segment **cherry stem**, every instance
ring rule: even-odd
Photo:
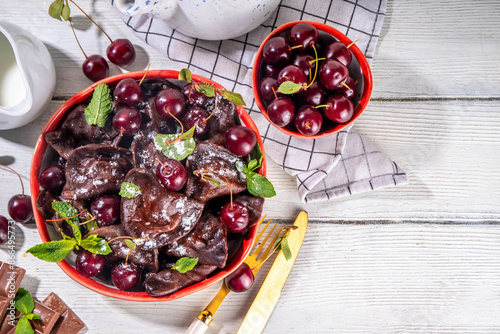
[[[316,63],[322,60],[324,60],[327,58],[317,58],[317,59],[309,61],[309,64],[312,65],[315,63]]]
[[[108,241],[108,244],[116,240],[121,239],[129,239],[133,241],[136,239],[130,236],[119,236],[117,237],[116,237]]]
[[[87,210],[83,210],[83,211],[72,216],[63,218],[55,219],[45,220],[48,221],[53,222],[58,221],[62,221],[68,219],[69,219],[77,217],[82,214],[86,212],[87,212]]]
[[[324,107],[322,108],[329,107],[331,106],[329,104],[326,104],[322,105],[318,105],[314,107],[318,109]]]
[[[299,48],[303,48],[303,45],[298,45],[290,47],[290,51],[291,50]]]
[[[229,185],[230,195],[230,208],[232,211],[233,207],[233,197],[231,184],[227,178],[223,175],[217,172],[210,170],[205,169],[201,170],[197,170],[193,171],[193,174],[196,175],[200,174],[201,178],[204,179],[204,173],[212,173],[218,175],[223,178],[227,183]]]
[[[140,87],[145,78],[149,70],[151,63],[149,63],[145,73],[144,74],[142,78],[139,83],[139,85]]]
[[[352,89],[343,81],[340,83],[349,90]]]
[[[73,32],[75,38],[79,47],[80,47],[80,49],[84,55],[86,59],[88,58],[81,45],[76,35],[76,33],[74,27],[72,23],[72,18],[70,18],[69,21],[71,28]]]
[[[348,49],[353,45],[359,41],[359,39],[351,43],[347,46]]]
[[[210,115],[205,119],[202,122],[202,124],[206,123],[212,116],[215,112],[217,108],[217,96],[215,96],[215,99],[214,108]]]
[[[168,171],[169,172],[167,167],[157,158],[155,159],[162,165],[165,170],[165,171],[168,175]]]
[[[20,197],[25,197],[24,192],[24,186],[22,180],[22,179],[19,173],[18,173],[13,169],[10,167],[0,164],[0,167],[3,167],[8,169],[15,173],[18,177],[21,183],[22,191],[22,196]]]
[[[315,69],[314,76],[313,78],[308,85],[307,85],[303,88],[306,89],[310,87],[314,82],[316,78],[318,70],[318,66],[316,64]],[[317,51],[314,44],[311,44],[312,47],[314,51],[315,55],[316,62],[318,60],[318,56]]]
[[[68,0],[72,3],[90,20],[93,23],[103,32],[110,41],[112,44],[113,42],[113,41],[110,37],[95,21],[79,6],[72,0]]]
[[[167,107],[166,111],[180,124],[181,128],[181,132],[179,135],[179,136],[172,140],[168,140],[163,144],[168,145],[169,145],[175,142],[177,142],[181,140],[181,137],[184,132],[184,128],[182,122],[170,112],[169,107]]]
[[[274,87],[271,87],[272,90],[274,94],[276,100],[278,98],[277,95],[276,91],[275,91]]]

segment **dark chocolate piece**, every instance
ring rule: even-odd
[[[11,302],[14,298],[17,291],[25,274],[25,270],[22,268],[14,266],[4,262],[0,262],[0,320],[4,318],[8,310],[10,314],[10,308]]]
[[[213,265],[223,268],[226,263],[228,252],[227,238],[225,229],[220,221],[219,217],[214,215],[210,211],[205,211],[193,230],[183,238],[167,246],[166,254],[178,257],[186,257],[197,258],[199,263]]]
[[[34,301],[35,305],[33,312],[41,317],[41,320],[32,320],[31,323],[34,329],[36,334],[50,334],[54,326],[60,317],[60,313],[42,304],[37,301]],[[4,321],[0,330],[0,334],[15,334],[15,325],[17,325],[17,319],[14,321],[14,326],[12,326],[12,321],[7,321],[7,317],[5,321]],[[18,318],[21,314],[18,310],[15,317]]]
[[[126,234],[121,225],[112,225],[110,226],[105,226],[91,232],[89,234],[96,234],[101,237],[106,239],[107,241],[114,240],[109,244],[113,251],[113,252],[106,256],[106,260],[111,262],[120,259],[126,259],[128,254],[128,260],[137,265],[145,267],[152,271],[156,272],[159,270],[158,257],[158,249],[149,246],[148,240],[144,240],[143,243],[137,242],[137,246],[134,250],[130,251],[130,249],[123,238],[117,239],[114,238],[126,236]]]
[[[86,326],[82,320],[75,314],[59,296],[52,292],[45,299],[42,304],[55,311],[59,312],[60,316],[52,329],[50,333],[53,334],[77,334],[81,332]]]
[[[246,180],[245,175],[239,172],[235,166],[236,162],[243,164],[243,161],[224,147],[208,142],[202,142],[197,145],[193,152],[186,160],[187,180],[185,188],[185,194],[195,199],[205,202],[213,198],[230,194],[230,187],[227,181],[230,181],[232,193],[236,194],[246,190]],[[195,175],[193,171],[202,170],[213,171],[205,173],[211,178],[219,182],[220,187],[207,180],[202,179],[199,174]]]
[[[108,193],[118,193],[122,182],[126,174],[132,167],[132,157],[130,151],[126,149],[107,145],[91,144],[74,149],[68,158],[65,172],[66,182],[61,195],[62,199],[90,199]]]
[[[145,169],[135,168],[130,171],[126,176],[125,181],[133,183],[138,186],[141,191],[139,195],[133,198],[122,198],[121,207],[121,219],[125,232],[130,236],[136,238],[146,238],[153,239],[156,235],[168,232],[174,232],[177,226],[181,226],[188,233],[199,219],[202,213],[204,205],[198,201],[192,199],[180,193],[168,191],[159,183],[158,177],[150,171]],[[156,244],[155,247],[160,247],[164,244]]]
[[[200,264],[195,266],[193,269],[183,274],[176,270],[168,268],[156,273],[148,273],[144,282],[144,286],[147,293],[152,296],[164,296],[175,292],[185,287],[200,281],[204,279],[217,268],[216,266]]]

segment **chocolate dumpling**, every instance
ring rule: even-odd
[[[114,239],[118,237],[127,236],[121,225],[111,225],[102,227],[101,227],[89,233],[90,234],[96,234],[100,237],[105,238],[108,242],[113,239],[109,244],[113,252],[105,256],[107,261],[114,261],[118,259],[126,259],[128,254],[128,260],[133,263],[139,266],[142,266],[152,271],[156,272],[159,270],[158,253],[158,248],[150,248],[150,244],[146,239],[136,242],[136,248],[132,252],[126,243],[125,238]]]
[[[185,189],[185,194],[195,199],[205,202],[213,198],[231,194],[228,180],[231,185],[232,194],[236,194],[246,190],[246,179],[244,174],[239,172],[235,166],[236,162],[243,164],[243,161],[237,156],[224,147],[208,142],[203,142],[198,144],[191,155],[187,157],[186,162],[187,179]],[[221,184],[216,185],[208,180],[202,179],[199,174],[195,175],[194,172],[200,170],[212,171],[205,174]]]
[[[114,146],[94,144],[89,144],[73,150],[67,160],[65,172],[66,182],[61,195],[62,199],[90,199],[108,193],[118,193],[122,182],[127,172],[133,167],[132,162],[132,155],[130,151],[126,149]]]
[[[220,145],[224,145],[225,141],[225,135],[228,130],[235,125],[235,116],[237,109],[235,105],[226,99],[219,96],[217,96],[217,107],[212,116],[208,120],[209,129],[208,130],[208,137],[207,141]],[[207,110],[210,115],[214,107],[211,103],[207,103]]]
[[[84,112],[87,105],[81,104],[75,107],[66,117],[60,129],[50,132],[45,135],[45,139],[49,145],[53,148],[63,157],[67,159],[72,150],[83,144],[97,143],[110,145],[114,143],[113,140],[120,134],[113,128],[111,119],[111,117],[103,128],[96,125],[90,125],[86,122]]]
[[[201,281],[207,277],[212,272],[217,269],[217,266],[201,264],[196,265],[193,269],[185,273],[181,273],[175,269],[171,269],[171,263],[170,266],[163,270],[157,273],[147,273],[144,282],[144,286],[147,293],[152,296],[162,296],[171,294],[185,287]]]
[[[243,194],[239,194],[234,196],[234,200],[244,205],[248,209],[249,215],[249,221],[251,225],[258,220],[260,220],[262,215],[264,202],[264,198],[255,196],[245,193]]]
[[[67,202],[73,206],[79,212],[83,212],[86,208],[85,201],[81,200],[64,200],[59,196],[53,194],[45,190],[41,190],[38,195],[36,201],[36,208],[43,218],[46,220],[52,219],[56,216],[56,212],[52,207],[52,203],[62,201]],[[86,217],[86,213],[82,213],[79,218],[83,221]],[[50,221],[46,223],[51,223]]]
[[[220,221],[219,217],[214,215],[210,211],[205,211],[193,230],[184,237],[173,243],[167,246],[166,254],[178,257],[184,257],[197,258],[199,263],[213,265],[222,268],[225,266],[228,253],[228,247],[226,233],[225,229]]]
[[[171,232],[172,234],[180,231],[175,229],[179,226],[181,230],[187,233],[192,229],[201,216],[204,207],[203,203],[192,199],[181,193],[173,192],[166,190],[160,183],[156,175],[147,169],[137,168],[133,168],[126,176],[124,181],[132,183],[139,187],[141,193],[132,198],[128,198],[122,197],[121,208],[121,220],[125,231],[129,236],[143,238],[147,236],[158,241],[157,247],[163,246],[162,242],[161,234]],[[158,235],[158,239],[154,238]]]
[[[156,147],[154,140],[155,137],[159,132],[158,126],[153,120],[144,125],[139,133],[135,136],[131,146],[133,156],[134,168],[144,168],[156,172],[156,168],[158,164],[157,158],[161,161],[167,158]]]

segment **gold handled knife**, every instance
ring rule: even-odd
[[[245,317],[237,333],[240,334],[253,334],[262,333],[279,299],[280,295],[299,252],[306,233],[308,219],[306,211],[301,211],[297,217],[293,225],[298,227],[288,234],[287,240],[292,256],[287,261],[282,251],[279,252],[257,295]]]

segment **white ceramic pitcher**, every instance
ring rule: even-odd
[[[247,33],[262,24],[274,11],[281,0],[134,0],[115,0],[116,7],[124,14],[128,16],[147,14],[163,19],[169,26],[185,35],[196,38],[208,40],[220,40],[233,38]]]
[[[42,113],[52,98],[55,88],[56,78],[54,65],[51,57],[45,45],[31,33],[20,27],[4,21],[0,21],[0,130],[17,128],[30,122]]]

